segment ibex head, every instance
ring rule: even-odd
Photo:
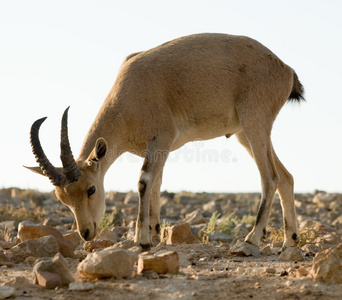
[[[48,177],[55,187],[55,191],[57,198],[71,209],[76,219],[79,235],[86,240],[92,240],[95,236],[99,223],[104,211],[105,201],[105,195],[103,183],[103,176],[101,170],[101,163],[105,156],[107,149],[107,143],[103,138],[99,138],[96,142],[93,149],[85,161],[75,161],[70,146],[68,135],[68,124],[67,126],[68,107],[65,111],[62,118],[61,133],[61,159],[63,167],[58,169],[52,165],[46,156],[41,146],[39,138],[39,131],[41,124],[45,121],[46,117],[38,120],[33,123],[30,133],[30,140],[33,153],[40,167],[26,167],[35,172]]]

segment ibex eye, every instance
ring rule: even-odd
[[[89,197],[94,194],[96,190],[95,186],[91,186],[93,187],[89,188],[87,192],[88,196]]]

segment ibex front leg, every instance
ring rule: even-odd
[[[140,244],[144,250],[149,249],[151,245],[150,232],[150,224],[151,196],[152,188],[156,179],[161,173],[169,153],[169,147],[165,147],[165,143],[160,143],[162,142],[156,137],[148,142],[147,150],[143,166],[141,170],[140,176],[138,184],[139,200],[139,205],[138,216],[136,225],[136,229],[135,242]]]

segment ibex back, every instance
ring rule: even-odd
[[[224,135],[228,137],[235,134],[239,142],[244,146],[255,161],[260,172],[262,187],[262,195],[255,225],[244,241],[257,245],[265,232],[275,191],[278,190],[281,199],[285,232],[284,247],[294,245],[298,239],[294,204],[293,179],[275,154],[270,137],[272,125],[278,113],[287,100],[301,101],[303,97],[303,88],[295,72],[268,49],[249,37],[207,33],[188,36],[171,41],[155,48],[128,56],[122,65],[116,80],[86,137],[80,155],[76,161],[72,156],[67,133],[67,109],[63,115],[61,141],[61,157],[63,168],[55,168],[46,157],[41,147],[38,136],[40,125],[46,118],[38,120],[31,127],[31,145],[39,166],[30,169],[47,176],[55,186],[58,199],[71,208],[76,218],[79,233],[86,240],[94,239],[104,208],[105,193],[103,185],[104,175],[112,163],[123,153],[127,151],[145,157],[138,184],[139,198],[139,208],[136,226],[135,241],[145,248],[150,247],[152,236],[159,233],[160,211],[159,197],[164,164],[170,152],[195,139],[209,139]]]

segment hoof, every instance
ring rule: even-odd
[[[143,251],[149,251],[151,248],[151,244],[140,244],[141,247]]]
[[[260,257],[261,254],[260,253],[259,247],[250,243],[246,242],[240,242],[242,243],[238,243],[235,245],[230,249],[230,253],[231,255],[240,256],[249,256]]]

